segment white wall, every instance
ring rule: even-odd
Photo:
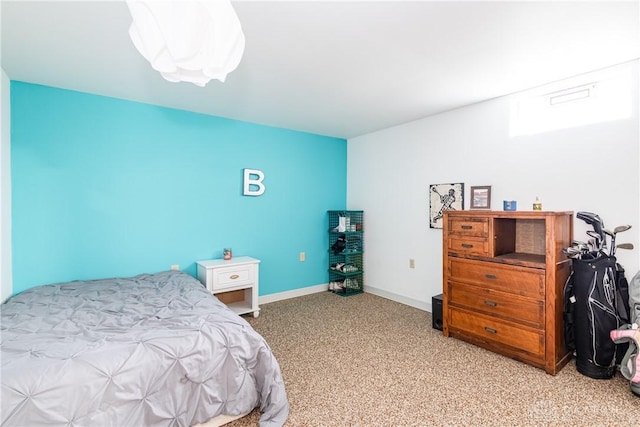
[[[492,185],[492,210],[502,210],[502,200],[517,200],[519,210],[530,210],[536,196],[540,196],[544,210],[592,211],[599,214],[608,229],[624,223],[634,226],[617,241],[632,242],[637,249],[633,251],[618,251],[620,263],[626,268],[629,278],[638,271],[640,263],[640,172],[638,101],[638,61],[633,62],[633,116],[628,119],[515,138],[509,138],[509,108],[512,95],[469,106],[348,140],[347,194],[348,208],[365,210],[365,290],[430,311],[431,297],[442,292],[442,229],[429,229],[428,210],[428,189],[430,184],[461,182],[465,184],[465,209],[469,208],[469,186]],[[574,219],[574,238],[586,240],[585,231],[590,228],[583,221]],[[415,269],[409,269],[409,259],[415,259]]]
[[[1,185],[0,190],[0,303],[11,295],[12,291],[11,246],[11,190],[10,147],[10,81],[4,70],[1,69],[0,94],[0,180]]]

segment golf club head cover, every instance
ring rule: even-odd
[[[623,376],[630,381],[630,386],[633,393],[640,396],[640,357],[638,357],[640,350],[640,330],[637,323],[624,325],[620,328],[610,332],[611,339],[617,344],[628,342],[629,347],[620,365],[620,371]]]

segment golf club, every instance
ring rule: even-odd
[[[616,244],[615,246],[616,235],[620,232],[628,231],[631,227],[631,225],[621,225],[616,227],[615,227],[613,231],[608,230],[604,229],[603,231],[608,235],[611,237],[610,254],[609,252],[610,257],[615,255]]]
[[[616,246],[617,249],[633,250],[634,249],[634,245],[631,243],[621,243]]]
[[[602,245],[602,241],[601,237],[596,231],[592,230],[589,230],[585,233],[589,236],[593,239],[594,239],[595,244],[594,251],[599,251],[603,249],[601,245]]]
[[[604,242],[605,236],[603,232],[604,224],[599,215],[590,212],[580,211],[582,212],[577,212],[576,217],[584,221],[588,224],[592,226],[595,232],[600,236],[601,244],[603,245],[602,249],[604,249],[606,242]]]

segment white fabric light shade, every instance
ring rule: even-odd
[[[129,34],[135,47],[166,80],[173,82],[185,81],[204,87],[212,78],[224,82],[226,76],[238,66],[244,51],[245,40],[239,20],[228,0],[212,0],[152,1],[126,1],[133,19]]]

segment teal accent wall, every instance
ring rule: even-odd
[[[327,283],[327,209],[346,209],[346,140],[227,119],[43,86],[11,81],[12,239],[14,293],[39,285],[72,280],[126,276],[168,270],[172,264],[195,276],[195,261],[221,257],[224,247],[232,247],[234,256],[251,256],[261,259],[260,294],[264,295]],[[266,190],[262,197],[242,196],[244,168],[263,170]],[[306,252],[306,262],[299,262],[299,252]]]

